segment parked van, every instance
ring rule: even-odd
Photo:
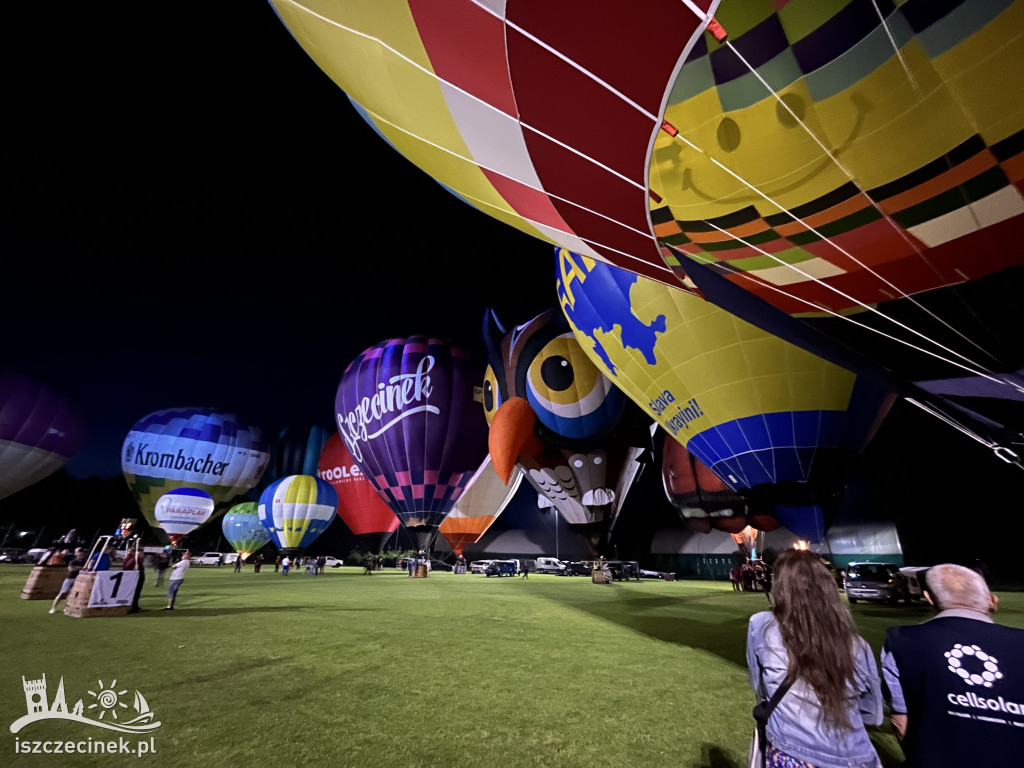
[[[914,599],[923,599],[923,591],[925,587],[925,576],[930,567],[924,567],[913,566],[909,567],[903,567],[899,569],[906,579],[910,595]]]
[[[556,558],[548,557],[538,557],[536,560],[536,573],[562,574],[567,568],[566,564]]]

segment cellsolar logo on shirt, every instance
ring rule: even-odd
[[[953,648],[945,653],[948,664],[948,669],[959,677],[970,686],[980,686],[991,688],[995,681],[1002,679],[1003,675],[999,670],[997,659],[989,655],[977,645],[964,645],[957,643]]]

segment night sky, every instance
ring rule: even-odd
[[[386,145],[358,116],[346,97],[295,43],[267,2],[225,8],[216,2],[196,17],[133,7],[130,20],[121,6],[63,9],[55,27],[30,7],[16,13],[37,15],[24,29],[47,23],[33,62],[8,82],[8,123],[14,131],[3,144],[3,212],[5,368],[38,376],[82,401],[90,415],[93,438],[67,469],[74,475],[119,475],[121,440],[137,419],[157,408],[206,405],[229,409],[275,436],[280,427],[296,423],[333,424],[333,399],[343,368],[362,350],[390,337],[423,334],[450,338],[481,352],[480,328],[486,307],[496,308],[506,325],[521,322],[555,304],[553,248],[471,209]]]
[[[66,469],[75,477],[120,475],[120,444],[135,420],[156,409],[180,406],[219,406],[263,427],[269,436],[291,423],[332,424],[334,394],[343,369],[360,351],[388,337],[424,334],[448,337],[482,351],[479,328],[486,307],[495,307],[506,325],[522,322],[555,303],[552,248],[468,207],[383,143],[359,117],[344,95],[294,42],[267,2],[178,6],[75,4],[59,9],[28,2],[6,13],[2,163],[3,368],[37,376],[81,401],[89,415],[92,439]],[[936,529],[935,540],[954,538],[953,527],[971,528],[982,543],[1021,505],[1024,475],[967,438],[901,402],[864,456],[864,486],[873,489],[864,502]]]

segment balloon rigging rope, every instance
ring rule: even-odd
[[[846,250],[752,184],[728,168],[716,159],[680,135],[676,135],[680,140],[705,156],[708,160],[755,193],[791,217],[877,279],[890,287],[900,296],[908,300],[930,317],[982,352],[988,354],[979,344],[929,309]],[[931,265],[920,249],[880,206],[862,189],[852,173],[845,167],[835,155],[792,110],[730,42],[725,42],[728,47],[818,146],[822,151],[872,205],[902,239],[914,250],[924,263]],[[796,272],[869,311],[895,324],[904,330],[925,339],[945,352],[961,358],[991,373],[987,367],[943,345],[936,340],[880,312],[874,307],[857,300],[825,282],[761,249],[756,249],[771,260]],[[732,234],[715,227],[727,235]],[[741,238],[735,237],[741,242],[746,242]],[[713,222],[704,222],[713,226]]]
[[[904,400],[959,431],[969,437],[993,451],[997,457],[1007,463],[1014,465],[1024,470],[1024,464],[1017,453],[1010,448],[984,438],[960,423],[947,414],[926,403],[917,400],[913,398],[905,397]]]
[[[852,261],[892,288],[900,295],[908,299],[929,315],[972,344],[977,347],[977,344],[917,302],[913,297],[906,294],[900,289],[876,273],[868,266],[859,261],[855,256],[821,233],[777,202],[691,142],[677,133],[677,138],[688,146],[704,155],[708,160],[780,210],[787,212],[793,220],[798,222]],[[874,307],[864,303],[846,294],[832,286],[790,264],[783,262],[774,255],[754,246],[728,232],[717,227],[712,222],[706,222],[721,232],[757,250],[771,260],[789,268],[832,291],[865,310],[876,314],[912,334],[922,338],[950,354],[960,358],[986,371],[987,368],[959,353],[944,346],[930,337],[880,312]],[[373,41],[407,63],[446,86],[457,90],[489,109],[499,111],[494,107],[451,83],[443,80],[435,73],[423,67],[398,51],[379,38],[339,23],[297,3],[293,0],[288,1],[324,22],[353,34]],[[852,175],[833,154],[760,76],[760,75],[729,42],[725,43],[750,71],[778,101],[844,174],[860,189]],[[589,77],[654,122],[657,122],[657,118],[615,89],[557,51],[522,29],[513,25],[505,19],[507,25],[525,35],[533,41]],[[438,145],[387,120],[380,115],[367,110],[375,119],[419,141],[444,152],[464,162],[473,164],[509,179],[509,177],[499,170],[481,165],[473,158],[460,155],[454,152],[449,148]],[[520,122],[522,127],[546,138],[580,157],[612,174],[633,186],[639,187],[637,183],[572,147],[563,143],[531,126]],[[991,372],[983,373],[948,359],[937,353],[927,351],[903,339],[886,334],[879,330],[871,328],[871,330],[895,341],[954,365],[994,381],[1006,383],[992,377]],[[552,194],[546,190],[536,188],[531,185],[526,185],[552,198],[589,212],[611,222],[615,223],[645,237],[650,237],[650,232],[643,232],[600,212],[584,208],[572,201]],[[924,258],[917,247],[884,211],[879,208],[877,203],[865,194],[872,204],[909,245]],[[804,299],[799,299],[810,306],[866,328],[863,324],[857,323],[849,317],[823,307],[819,307]],[[626,258],[647,262],[632,255],[616,251]],[[691,10],[697,11],[691,4],[687,3]],[[519,179],[513,179],[519,183],[525,183]],[[665,270],[671,272],[666,265]],[[657,263],[650,266],[658,267]],[[537,221],[530,223],[538,225]],[[481,5],[489,12],[493,12]],[[703,18],[705,14],[698,14]],[[531,221],[524,217],[524,221]]]

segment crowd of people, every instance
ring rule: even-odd
[[[749,592],[759,591],[765,593],[771,605],[772,575],[772,568],[763,559],[756,559],[746,558],[743,562],[734,564],[729,573],[729,578],[734,591]]]
[[[922,595],[940,613],[922,624],[888,628],[878,664],[868,643],[861,637],[825,563],[815,552],[793,549],[781,552],[771,568],[762,561],[739,563],[730,576],[735,590],[765,592],[770,607],[750,617],[745,648],[749,681],[758,702],[754,714],[758,734],[751,746],[751,764],[781,768],[880,768],[881,763],[866,727],[881,725],[887,708],[893,730],[902,745],[908,768],[923,766],[1008,765],[1022,753],[1024,738],[1024,630],[997,625],[991,617],[999,605],[979,571],[952,563],[930,567]],[[82,548],[53,552],[46,564],[64,566],[65,578],[49,612],[54,613],[70,593],[80,571],[109,569],[111,551],[99,551],[90,559]],[[170,567],[166,611],[172,611],[191,561],[187,550],[172,564],[165,552],[151,556],[158,588]],[[121,567],[142,571],[130,610],[137,611],[144,575],[143,563],[131,552]],[[325,558],[301,558],[309,574],[323,573]],[[274,568],[288,574],[290,557],[277,557]],[[425,556],[409,559],[410,576]]]

